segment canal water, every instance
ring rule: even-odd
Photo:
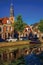
[[[24,57],[25,60],[25,64],[28,65],[43,65],[43,51],[41,54],[37,55],[34,53],[31,54]]]
[[[43,52],[41,52],[41,53],[37,55],[34,53],[28,54],[30,55],[22,56],[23,57],[16,59],[18,60],[14,60],[9,63],[7,62],[6,64],[4,61],[4,64],[1,60],[0,62],[0,65],[43,65]]]

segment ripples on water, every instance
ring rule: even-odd
[[[41,54],[37,55],[33,53],[24,57],[26,65],[43,65],[43,51]]]

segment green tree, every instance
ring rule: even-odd
[[[40,22],[38,26],[38,28],[42,33],[43,31],[43,20],[40,20]]]
[[[23,22],[22,17],[19,15],[17,18],[16,22],[14,24],[14,30],[16,30],[20,32],[22,32],[24,29],[25,25],[27,25],[27,24]]]

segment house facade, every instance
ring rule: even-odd
[[[11,37],[9,36],[13,37],[12,36],[13,29],[12,24],[9,19],[10,18],[4,17],[6,18],[0,18],[0,38],[1,38],[5,39]]]
[[[30,25],[26,25],[24,29],[23,34],[24,37],[29,36],[29,35],[32,31],[32,27]]]

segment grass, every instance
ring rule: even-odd
[[[20,45],[24,45],[29,43],[29,41],[17,41],[15,42],[4,42],[0,43],[0,47],[11,46]]]
[[[29,43],[28,39],[27,41],[23,41],[11,42],[4,42],[0,43],[0,53],[2,53],[4,51],[10,52],[11,51],[17,49],[29,48],[32,47],[33,48],[34,47],[38,47],[43,45],[43,44],[29,44]]]
[[[2,53],[4,51],[11,51],[17,49],[22,49],[26,47],[27,49],[29,46],[29,41],[18,41],[16,42],[4,42],[0,43],[0,53]]]

